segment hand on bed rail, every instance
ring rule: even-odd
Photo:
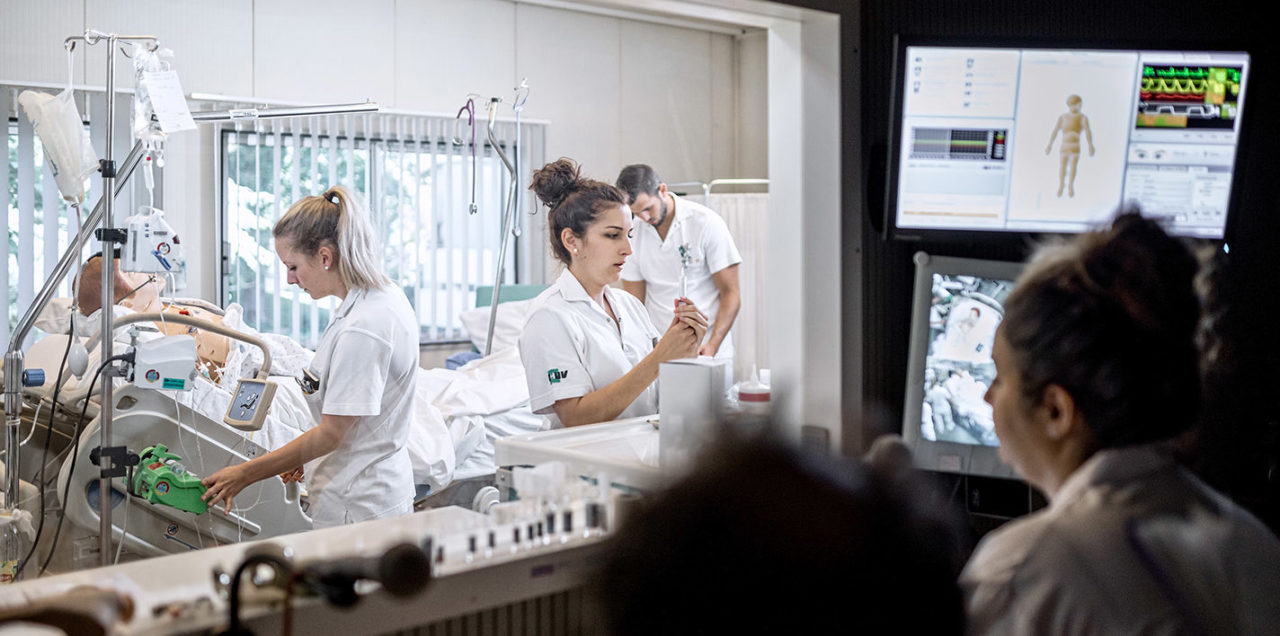
[[[285,484],[297,482],[301,482],[305,479],[304,472],[304,467],[299,467],[293,470],[288,471],[279,475],[282,480]]]

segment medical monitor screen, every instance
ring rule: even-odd
[[[1166,217],[1172,234],[1221,239],[1229,208],[1250,60],[1248,53],[1163,50],[1050,49],[919,46],[902,43],[898,52],[888,213],[897,236],[964,230],[984,232],[1080,232],[1109,220],[1119,206],[1136,203],[1150,216]]]
[[[933,273],[929,317],[928,349],[923,372],[924,394],[921,406],[921,435],[925,440],[997,446],[991,406],[984,401],[984,396],[996,374],[991,352],[996,330],[1003,316],[1003,302],[1013,284],[1010,280],[964,275]]]
[[[916,255],[916,271],[904,421],[904,437],[923,467],[942,471],[1007,477],[1013,474],[998,458],[999,441],[996,435],[991,406],[983,399],[996,374],[991,353],[996,331],[1004,316],[1004,306],[1021,266],[1013,263],[932,256],[921,252]]]

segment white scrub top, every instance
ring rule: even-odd
[[[308,369],[319,379],[319,389],[305,398],[317,423],[323,414],[359,417],[337,449],[309,463],[305,469],[311,516],[316,529],[410,513],[415,492],[412,467],[407,447],[412,422],[419,339],[415,316],[404,294],[394,286],[380,289],[350,291],[331,319]]]
[[[519,341],[520,356],[523,361],[533,413],[544,415],[551,429],[562,426],[552,407],[557,400],[582,396],[605,387],[623,376],[651,351],[660,335],[651,322],[642,304],[628,292],[605,286],[604,293],[618,320],[618,324],[591,298],[573,274],[567,269],[561,273],[555,284],[539,295]],[[658,413],[658,387],[654,381],[619,415],[619,419]]]
[[[660,238],[656,228],[648,223],[639,222],[634,225],[633,254],[625,261],[621,274],[623,281],[645,282],[645,306],[655,327],[665,330],[673,318],[675,299],[680,296],[681,248],[685,248],[688,260],[687,276],[688,298],[713,321],[719,308],[719,292],[711,275],[742,261],[741,256],[723,219],[709,208],[672,195],[676,204],[670,213],[675,215],[665,240]],[[715,358],[733,358],[734,349],[731,333],[725,336]],[[707,330],[706,339],[713,333],[715,326],[713,322]]]

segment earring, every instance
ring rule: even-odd
[[[573,251],[573,252],[575,255],[578,254],[579,251],[576,247]]]
[[[327,264],[324,268],[326,271],[330,269],[328,265]]]

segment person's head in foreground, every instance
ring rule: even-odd
[[[918,490],[907,476],[892,468],[874,469],[863,463],[800,450],[766,438],[725,443],[707,453],[696,472],[654,497],[623,523],[592,584],[609,634],[767,633],[776,634],[885,633],[959,634],[963,626],[961,597],[955,580],[960,564],[955,525],[940,513],[949,510]]]
[[[1002,457],[1028,482],[1048,494],[1049,507],[1000,527],[983,538],[961,576],[970,634],[1074,633],[1273,633],[1280,620],[1280,543],[1261,523],[1180,466],[1171,442],[1193,427],[1199,416],[1201,389],[1196,333],[1201,312],[1192,286],[1199,264],[1183,241],[1168,236],[1156,222],[1128,212],[1117,217],[1110,227],[1042,248],[1030,262],[1008,298],[992,351],[998,373],[988,392]]]
[[[1200,312],[1192,285],[1198,262],[1185,244],[1169,235],[1154,221],[1132,212],[1119,215],[1109,229],[1084,234],[1071,241],[1044,246],[1032,259],[1005,303],[1005,314],[992,349],[998,375],[985,396],[993,408],[1001,456],[1027,481],[1051,496],[1071,473],[1099,449],[1143,444],[1173,438],[1191,427],[1197,416],[1199,389],[1198,352],[1193,339]]]

